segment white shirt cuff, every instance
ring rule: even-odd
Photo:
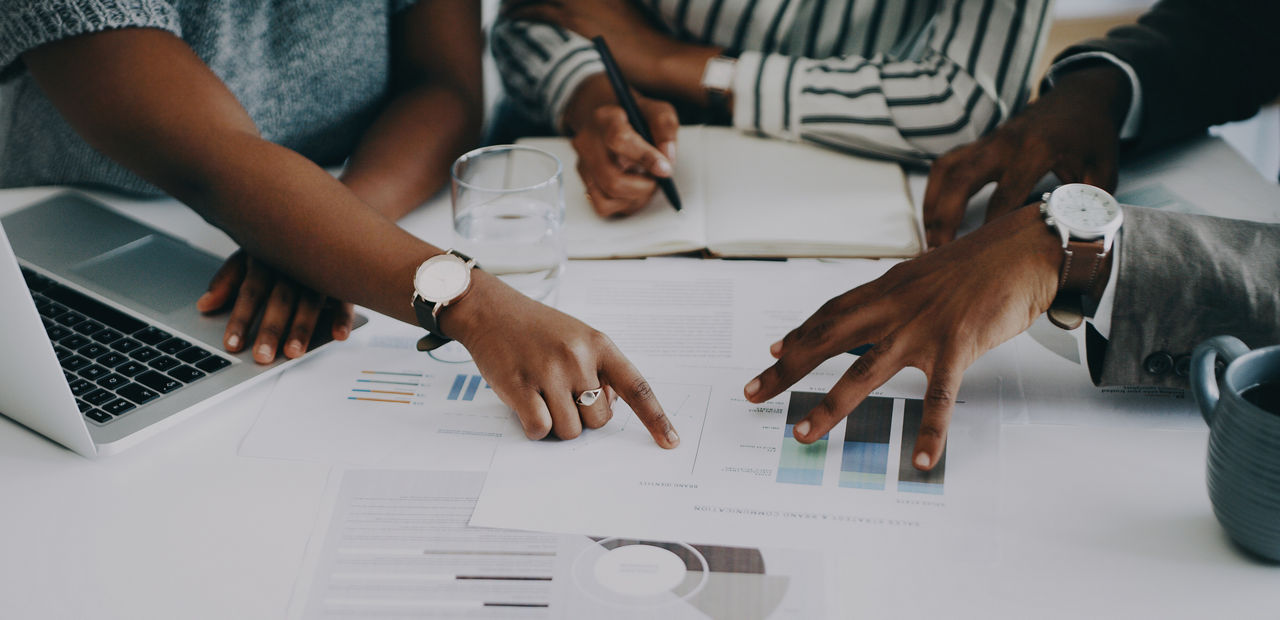
[[[1120,268],[1121,237],[1123,232],[1120,232],[1113,241],[1111,251],[1111,270],[1105,289],[1100,299],[1093,318],[1091,322],[1100,335],[1109,340],[1110,336],[1117,278]]]
[[[1111,63],[1123,71],[1128,77],[1131,87],[1131,99],[1128,112],[1122,125],[1119,137],[1122,140],[1128,140],[1137,136],[1141,122],[1142,104],[1142,94],[1141,83],[1136,73],[1130,65],[1111,53],[1100,51],[1090,51],[1072,55],[1062,59],[1052,65],[1045,77],[1045,81],[1052,87],[1059,72],[1068,66],[1087,59],[1100,59]]]

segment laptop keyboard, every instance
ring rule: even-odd
[[[80,411],[89,420],[99,425],[106,424],[144,404],[199,380],[230,365],[227,359],[23,267],[22,272]]]

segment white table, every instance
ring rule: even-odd
[[[285,614],[299,569],[314,527],[327,516],[319,510],[330,469],[324,464],[238,457],[237,448],[272,387],[269,381],[117,457],[88,461],[6,419],[0,422],[0,618],[281,618]],[[964,574],[944,574],[923,557],[914,559],[918,570],[901,578],[914,581],[919,595],[895,604],[853,584],[845,591],[844,615],[852,617],[868,607],[899,617],[1113,617],[1262,618],[1280,615],[1280,567],[1258,563],[1230,545],[1212,515],[1204,486],[1205,431],[1005,425],[1003,435],[997,562]],[[231,242],[184,207],[165,202],[129,205],[124,210],[219,254],[232,251]],[[405,222],[411,230],[448,230],[445,200],[438,198]],[[49,194],[49,190],[0,191],[0,214]]]

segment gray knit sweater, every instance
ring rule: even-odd
[[[390,25],[392,14],[412,4],[411,0],[233,0],[0,0],[0,187],[64,184],[104,187],[141,195],[158,195],[162,192],[93,149],[65,122],[22,65],[21,54],[40,45],[73,36],[113,29],[139,27],[162,29],[181,37],[229,88],[250,115],[264,138],[292,149],[322,165],[339,165],[353,150],[362,132],[372,123],[387,94],[389,79]]]

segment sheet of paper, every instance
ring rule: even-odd
[[[693,251],[705,248],[706,204],[702,167],[696,164],[704,158],[702,127],[681,128],[678,137],[677,162],[691,162],[687,165],[677,165],[674,180],[682,201],[682,210],[677,213],[660,192],[640,211],[623,218],[603,218],[596,214],[587,198],[586,190],[576,166],[577,156],[570,143],[564,138],[523,138],[518,143],[547,151],[560,159],[566,207],[564,235],[568,257],[586,259],[632,257]]]
[[[645,540],[545,534],[469,527],[467,523],[484,479],[481,473],[440,471],[352,470],[331,484],[329,522],[316,533],[303,574],[311,576],[297,588],[291,605],[291,618],[441,617],[498,619],[589,618],[637,618],[745,620],[831,618],[830,554],[748,546],[738,547]]]
[[[728,128],[706,128],[705,192],[708,200],[706,236],[710,251],[724,255],[775,256],[914,256],[924,249],[902,169],[898,163],[859,157],[811,145],[750,136]]]
[[[496,440],[508,434],[524,436],[516,418],[492,391],[471,362],[446,356],[452,349],[424,354],[413,347],[422,330],[374,314],[369,325],[353,334],[353,339],[302,363],[282,374],[254,425],[240,446],[240,455],[307,460],[362,466],[446,468],[483,471],[488,465]]]
[[[803,322],[827,300],[882,274],[897,261],[841,260],[736,261],[683,258],[652,258],[634,261],[573,261],[567,271],[557,307],[609,335],[626,355],[636,358],[652,357],[674,362],[766,367],[772,363],[767,347]]]
[[[1043,315],[1024,333],[1011,341],[1017,360],[1019,391],[1023,398],[1021,415],[1010,418],[1037,424],[1084,425],[1107,427],[1132,426],[1155,428],[1201,429],[1204,423],[1192,397],[1186,390],[1153,386],[1119,386],[1097,387],[1091,381],[1087,367],[1081,362],[1085,354],[1082,339],[1083,329],[1067,331],[1054,327]]]
[[[844,545],[878,549],[906,543],[964,547],[967,538],[945,533],[991,514],[997,492],[1001,379],[982,380],[980,371],[969,375],[952,419],[949,443],[942,463],[931,473],[921,473],[909,464],[922,410],[919,388],[878,392],[819,442],[805,447],[791,437],[791,425],[816,404],[847,367],[849,360],[837,360],[820,368],[777,399],[757,405],[744,401],[742,387],[755,371],[702,367],[652,369],[648,378],[683,441],[675,451],[659,450],[635,416],[619,401],[612,422],[571,441],[501,442],[471,525],[637,537],[692,539],[717,543],[816,548]]]

